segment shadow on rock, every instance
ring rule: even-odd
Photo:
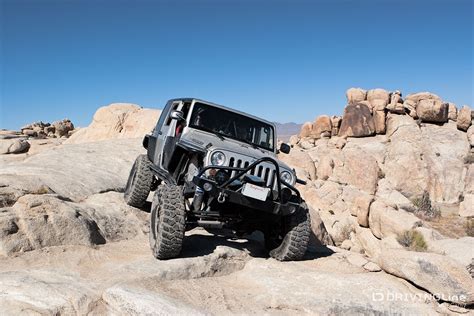
[[[192,234],[184,238],[183,246],[180,258],[186,258],[210,255],[215,251],[218,246],[224,246],[240,250],[248,253],[251,257],[260,258],[265,258],[269,256],[263,245],[259,241],[250,239],[234,239],[226,235],[206,235]]]

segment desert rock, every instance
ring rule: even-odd
[[[375,125],[371,114],[369,109],[366,105],[356,104],[348,104],[345,109],[339,133],[340,136],[358,137],[369,136],[375,134]]]
[[[459,111],[458,113],[457,122],[457,128],[466,132],[471,124],[472,118],[471,114],[472,112],[471,108],[467,106],[463,106]]]
[[[416,109],[417,115],[421,120],[425,122],[442,123],[446,122],[448,119],[448,106],[447,104],[435,99],[423,99],[419,101]]]
[[[351,88],[346,91],[346,95],[348,103],[349,104],[354,104],[365,100],[367,95],[367,91],[360,88]]]

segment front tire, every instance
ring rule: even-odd
[[[125,190],[124,195],[124,199],[127,204],[134,207],[141,208],[145,203],[152,186],[153,178],[153,174],[150,168],[151,163],[147,155],[139,155],[136,159],[131,169]]]
[[[306,203],[302,202],[299,208],[291,215],[284,217],[281,222],[281,226],[275,229],[281,233],[276,233],[274,228],[266,231],[265,238],[265,243],[267,248],[270,248],[270,256],[280,261],[286,261],[301,260],[304,256],[306,252],[311,232],[309,210]]]
[[[186,226],[186,213],[183,194],[181,185],[179,186],[162,183],[156,191],[153,199],[151,211],[150,230],[149,236],[150,244],[154,257],[158,259],[168,259],[177,257],[180,254]]]

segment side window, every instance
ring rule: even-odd
[[[170,108],[172,104],[172,102],[168,102],[165,107],[162,111],[159,119],[155,128],[155,132],[157,133],[160,131],[163,124],[165,120],[165,119],[168,115]]]

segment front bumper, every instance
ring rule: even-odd
[[[209,190],[205,190],[209,196],[215,198],[222,203],[225,202],[236,204],[248,208],[276,215],[281,215],[283,216],[293,214],[298,208],[302,200],[299,191],[291,185],[283,181],[277,176],[277,190],[273,192],[276,197],[272,199],[269,197],[264,201],[259,200],[246,196],[239,192],[230,188],[235,180],[239,179],[258,164],[262,162],[268,162],[274,164],[278,175],[280,174],[278,163],[273,159],[269,157],[265,157],[257,160],[245,168],[241,168],[221,166],[208,166],[202,169],[200,173],[193,178],[193,183],[201,188],[210,188]],[[203,176],[208,169],[214,169],[225,170],[229,172],[236,171],[235,175],[221,185],[216,182]],[[284,185],[289,189],[295,193],[295,198],[291,199],[284,199],[282,192],[282,185]]]

